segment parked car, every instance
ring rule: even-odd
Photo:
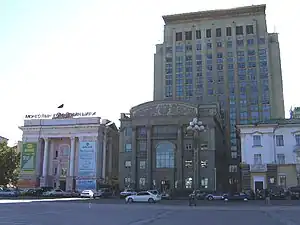
[[[189,195],[189,199],[192,197],[194,197],[198,200],[206,200],[206,197],[209,193],[199,190],[195,190]]]
[[[17,197],[19,194],[19,192],[14,189],[0,187],[0,197]]]
[[[239,192],[241,193],[235,193],[225,194],[223,197],[224,200],[229,201],[247,201],[249,200],[249,196],[245,193],[243,192]]]
[[[42,195],[46,197],[71,197],[71,193],[70,192],[66,192],[60,189],[55,189],[53,190],[44,192]]]
[[[299,200],[300,198],[300,186],[293,186],[295,187],[290,187],[288,191],[289,191],[291,199],[294,200]]]
[[[120,192],[120,198],[126,198],[128,196],[137,194],[137,192],[136,192],[132,189],[125,189],[124,191]]]
[[[105,198],[112,197],[113,193],[112,192],[109,188],[102,188],[104,189],[100,189],[98,192],[97,196],[102,197],[100,198]]]
[[[167,200],[171,200],[172,198],[170,194],[166,192],[164,192],[161,194],[161,198]]]
[[[143,191],[136,194],[127,196],[125,199],[125,201],[126,203],[141,202],[155,203],[160,201],[161,200],[161,196],[158,194],[153,194],[152,192],[148,191]]]
[[[210,201],[215,200],[223,200],[224,198],[224,194],[222,193],[213,192],[215,193],[207,194],[205,197],[205,199]]]
[[[81,192],[80,197],[85,198],[95,198],[96,197],[94,191],[92,190],[85,190]]]

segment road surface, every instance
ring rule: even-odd
[[[191,207],[183,205],[143,204],[91,204],[87,201],[84,203],[79,204],[75,202],[40,202],[9,204],[0,204],[0,225],[51,225],[55,224],[64,225],[141,225],[183,225],[194,224],[217,225],[251,225],[255,224],[264,225],[299,225],[300,217],[300,206],[274,206],[236,205],[233,204],[220,206],[214,205],[207,206]]]

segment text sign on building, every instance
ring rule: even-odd
[[[95,177],[96,175],[96,143],[94,142],[80,142],[79,146],[78,165],[78,176],[85,177]]]
[[[21,170],[24,171],[29,172],[33,172],[35,171],[36,155],[37,147],[37,143],[24,143],[21,155]]]
[[[96,114],[96,112],[72,112],[74,113],[66,112],[68,113],[64,113],[46,114],[39,114],[29,115],[25,115],[25,119],[67,119],[77,117],[84,117],[95,116]]]
[[[76,188],[78,191],[89,190],[96,190],[96,182],[97,184],[96,180],[76,180]]]

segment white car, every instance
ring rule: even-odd
[[[154,194],[149,191],[143,191],[136,194],[137,195],[132,195],[125,197],[126,203],[138,202],[142,202],[155,203],[160,201],[161,200],[161,196],[158,194]]]
[[[80,197],[85,198],[92,198],[101,197],[102,193],[101,191],[98,192],[94,190],[85,190],[81,192]]]
[[[80,197],[85,198],[92,198],[96,197],[95,194],[96,193],[92,190],[85,190],[81,192]]]

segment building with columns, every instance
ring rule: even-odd
[[[118,130],[114,123],[97,117],[83,117],[81,118],[32,119],[24,121],[24,125],[19,128],[23,131],[23,147],[21,153],[21,171],[19,183],[19,187],[53,187],[68,190],[96,189],[103,184],[112,184],[117,182],[118,168]]]
[[[193,188],[193,161],[194,159],[193,154],[194,144],[192,135],[186,133],[186,128],[191,120],[197,115],[197,105],[190,103],[175,101],[151,101],[139,105],[132,108],[128,114],[122,113],[121,117],[119,157],[119,179],[120,189],[130,187],[141,190],[153,188],[162,190],[189,189]],[[197,176],[198,180],[196,183],[198,188],[210,190],[221,189],[225,182],[227,184],[227,164],[223,161],[228,148],[225,142],[221,117],[220,117],[218,105],[214,104],[200,106],[200,116],[206,128],[206,132],[201,133],[200,138],[201,148],[199,157],[195,163],[200,166]]]

